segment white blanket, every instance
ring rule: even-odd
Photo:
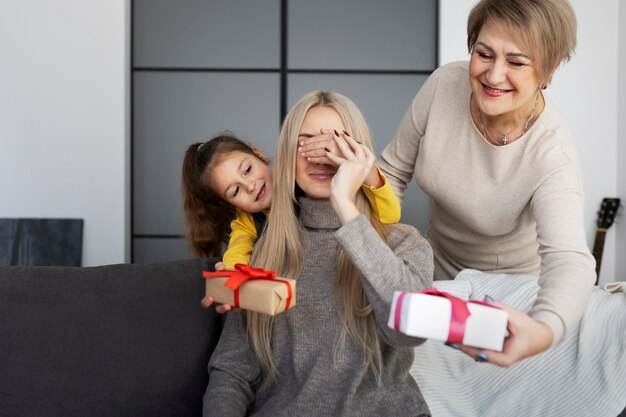
[[[476,362],[470,357],[439,342],[428,341],[415,349],[416,358],[411,373],[418,383],[434,417],[458,416],[469,417],[511,416],[538,417],[553,416],[616,417],[626,406],[626,298],[622,292],[626,287],[616,284],[606,288],[614,293],[595,287],[581,323],[563,342],[542,353],[507,368]],[[488,274],[473,270],[464,270],[452,281],[435,281],[436,287],[464,299],[483,299],[486,293],[501,302],[525,311],[530,309],[538,288],[536,277]]]

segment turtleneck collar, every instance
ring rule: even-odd
[[[337,229],[341,227],[341,224],[328,199],[314,199],[306,197],[299,197],[298,202],[300,206],[300,219],[301,223],[304,227],[316,229]]]

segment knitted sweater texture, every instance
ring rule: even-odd
[[[433,269],[431,248],[415,229],[406,225],[391,225],[386,227],[388,243],[381,240],[365,217],[361,215],[342,227],[328,201],[300,198],[301,237],[305,243],[305,263],[297,279],[297,306],[274,317],[272,339],[273,357],[279,372],[278,381],[262,391],[258,391],[261,375],[260,365],[246,337],[245,313],[228,313],[224,331],[209,364],[210,381],[204,399],[204,416],[318,416],[418,416],[429,415],[428,407],[409,372],[413,359],[413,348],[424,340],[406,336],[389,329],[386,324],[394,290],[418,291],[431,286]],[[342,328],[332,299],[337,259],[342,248],[360,272],[366,294],[374,309],[382,344],[383,361],[382,382],[378,384],[373,373],[365,365],[362,353],[348,336],[343,354],[336,356],[334,348]]]

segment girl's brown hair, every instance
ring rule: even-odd
[[[230,222],[236,217],[236,209],[228,203],[210,187],[212,169],[232,152],[241,152],[251,154],[258,158],[251,147],[230,133],[223,133],[203,143],[195,143],[189,146],[184,157],[182,169],[182,206],[186,221],[186,240],[192,251],[193,255],[197,257],[214,256],[222,256],[222,244],[227,242],[230,229]]]

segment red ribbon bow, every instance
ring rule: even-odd
[[[467,319],[471,314],[465,301],[448,293],[432,288],[421,291],[422,294],[444,297],[451,301],[451,319],[449,332],[447,342],[452,343],[462,344],[464,336],[466,323]],[[403,299],[409,292],[402,292],[396,302],[396,308],[394,318],[394,328],[398,331],[400,327],[400,317]],[[467,302],[483,305],[494,308],[499,308],[494,305],[476,300],[471,300]]]
[[[276,278],[276,272],[271,270],[267,270],[238,263],[234,265],[234,270],[225,270],[213,272],[203,271],[203,277],[206,278],[229,277],[228,278],[223,285],[234,290],[234,307],[239,308],[239,287],[248,280],[255,279],[260,279],[281,282],[287,286],[288,294],[285,307],[285,311],[289,308],[292,297],[292,291],[291,284],[287,281]]]

